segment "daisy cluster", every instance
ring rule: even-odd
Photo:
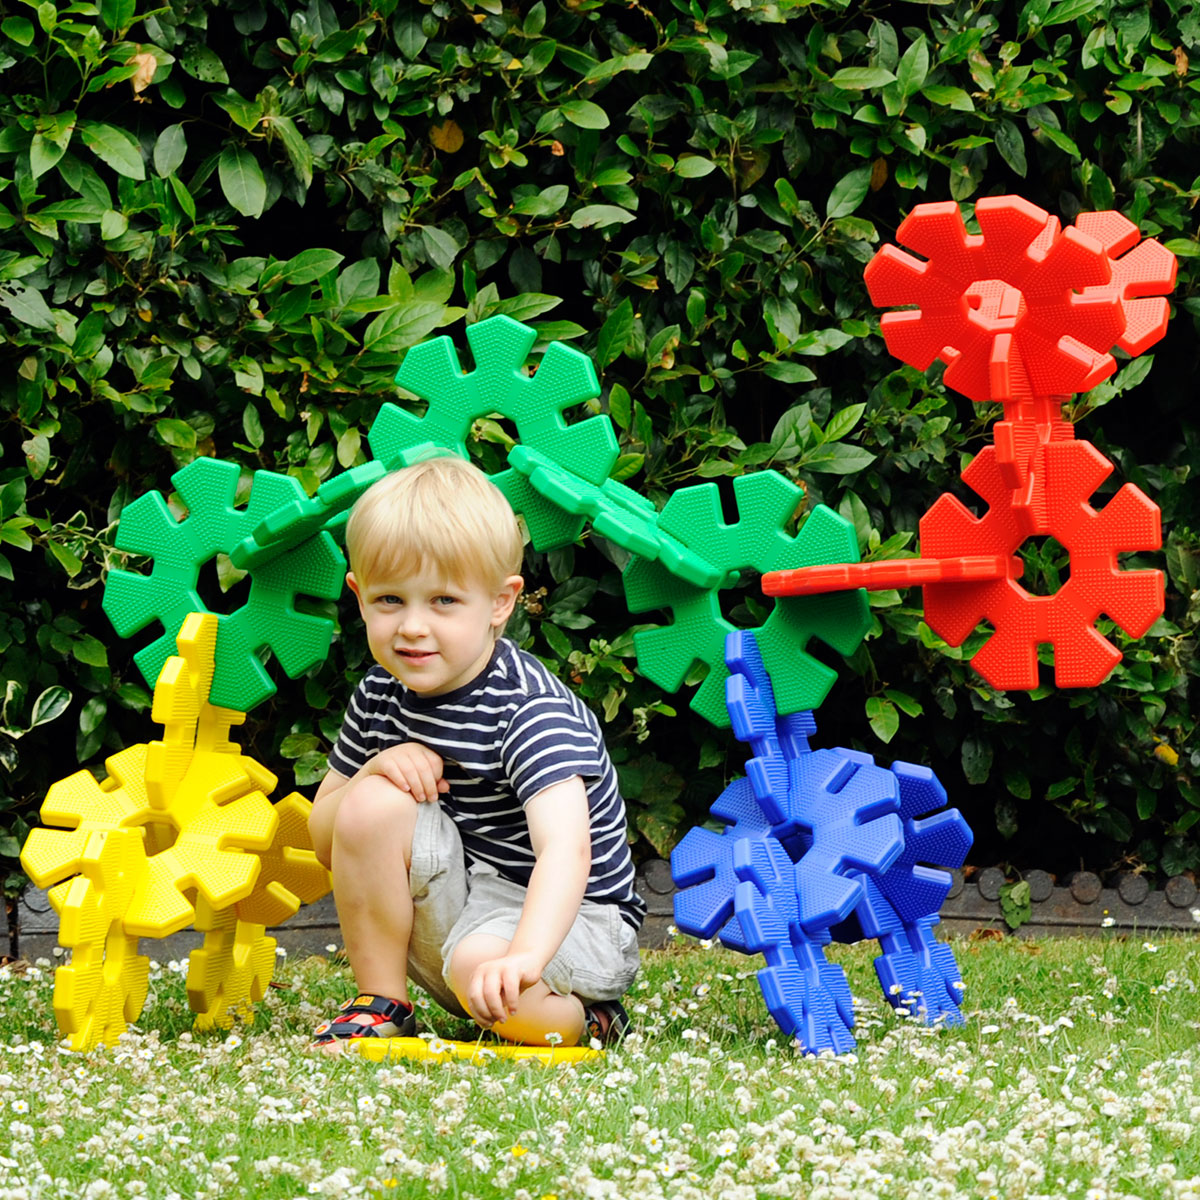
[[[759,1197],[873,1200],[904,1196],[1108,1200],[1150,1196],[1200,1200],[1200,948],[1182,941],[1100,946],[1083,941],[1037,949],[1012,942],[968,944],[967,1026],[941,1030],[905,1020],[877,999],[858,1005],[857,1054],[806,1058],[772,1023],[745,960],[718,950],[648,953],[643,977],[627,999],[636,1030],[601,1061],[551,1069],[496,1060],[484,1064],[368,1061],[307,1054],[307,1031],[350,986],[344,970],[318,961],[288,964],[252,1022],[226,1035],[188,1030],[180,963],[156,969],[146,1027],[84,1057],[58,1042],[50,1006],[50,964],[0,967],[0,1098],[0,1200],[152,1196],[162,1200],[441,1195],[568,1200],[754,1200]],[[465,1031],[426,1006],[427,1023],[453,1037]],[[860,951],[847,970],[871,970]]]

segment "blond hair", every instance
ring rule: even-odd
[[[460,584],[481,583],[490,587],[520,572],[524,546],[516,517],[506,498],[484,472],[462,458],[442,455],[390,473],[370,487],[356,503],[346,526],[346,541],[351,570],[359,581],[419,573],[429,567],[444,572],[447,580]]]

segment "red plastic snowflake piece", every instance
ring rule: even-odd
[[[1136,487],[1128,483],[1099,511],[1087,501],[1114,466],[1092,444],[1078,440],[1042,444],[1035,453],[1033,471],[1041,479],[1042,501],[1037,525],[1030,532],[999,469],[995,448],[985,448],[963,472],[964,481],[990,505],[987,513],[977,519],[955,497],[943,494],[919,523],[923,555],[953,558],[965,553],[1007,555],[1017,550],[1029,533],[1053,535],[1070,553],[1070,578],[1053,596],[1032,596],[1013,579],[926,585],[924,592],[926,622],[951,645],[960,645],[982,619],[991,622],[996,630],[972,660],[974,668],[997,689],[1037,687],[1037,648],[1041,643],[1055,646],[1055,682],[1060,687],[1086,687],[1099,685],[1122,656],[1093,626],[1102,611],[1133,638],[1143,635],[1164,609],[1163,573],[1153,570],[1119,571],[1117,552],[1156,549],[1161,545],[1160,510]]]
[[[1046,211],[1016,196],[980,199],[975,210],[981,234],[969,235],[954,201],[917,205],[897,230],[897,239],[925,258],[925,262],[893,246],[882,247],[863,273],[873,302],[881,306],[920,305],[916,310],[884,314],[880,325],[891,354],[923,370],[938,357],[948,364],[944,382],[978,402],[1021,395],[1054,396],[1088,390],[1115,371],[1117,365],[1108,351],[1123,336],[1126,323],[1125,288],[1112,285],[1112,264],[1103,244],[1078,227],[1063,229]]]

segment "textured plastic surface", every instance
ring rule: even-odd
[[[504,1043],[486,1043],[410,1037],[406,1038],[360,1038],[348,1042],[349,1050],[368,1060],[379,1062],[406,1060],[431,1061],[464,1061],[475,1063],[498,1059],[525,1061],[550,1066],[601,1060],[605,1057],[605,1051],[586,1047],[535,1047]]]
[[[1142,636],[1164,609],[1164,578],[1158,570],[1120,570],[1118,552],[1155,549],[1161,544],[1160,511],[1137,487],[1127,483],[1098,511],[1087,500],[1112,470],[1112,464],[1088,442],[1068,441],[1047,444],[1040,449],[1037,460],[1044,502],[1032,532],[1054,536],[1070,553],[1070,577],[1053,596],[1033,596],[1013,580],[926,586],[924,594],[926,622],[951,645],[960,645],[982,619],[991,622],[996,629],[971,661],[976,670],[996,688],[1034,688],[1038,684],[1037,646],[1048,643],[1055,647],[1055,682],[1060,687],[1098,686],[1120,659],[1120,652],[1093,627],[1102,611],[1132,637]],[[989,504],[987,513],[977,519],[954,497],[944,494],[920,521],[922,553],[932,557],[957,557],[966,547],[999,555],[1013,554],[1031,531],[1014,509],[993,448],[985,448],[963,472],[964,481]]]
[[[270,513],[304,499],[303,490],[295,479],[263,471],[256,472],[247,506],[235,506],[240,470],[236,464],[200,457],[171,477],[189,513],[182,521],[177,521],[158,492],[147,493],[123,509],[116,541],[117,549],[154,558],[150,575],[116,569],[109,573],[102,604],[119,636],[129,637],[158,620],[166,631],[134,658],[151,687],[174,650],[174,638],[189,612],[207,612],[197,590],[200,571],[219,554],[230,554]],[[325,659],[332,637],[333,621],[296,611],[296,596],[336,599],[342,592],[345,558],[330,535],[322,532],[253,572],[248,600],[232,613],[220,615],[215,674],[210,699],[217,705],[247,711],[276,690],[256,652],[268,648],[291,679]]]
[[[915,311],[885,314],[880,322],[891,353],[922,369],[939,357],[948,364],[944,381],[976,400],[1001,400],[1005,418],[995,426],[995,446],[984,448],[962,476],[990,507],[977,519],[950,495],[940,497],[920,523],[923,556],[957,564],[966,554],[1010,557],[1028,538],[1052,536],[1069,549],[1071,578],[1052,596],[1032,596],[1010,576],[988,579],[946,575],[923,582],[926,621],[949,643],[957,646],[985,619],[996,628],[971,663],[996,689],[1036,687],[1038,646],[1053,645],[1057,686],[1096,686],[1106,677],[1121,655],[1093,626],[1103,612],[1133,638],[1145,632],[1164,609],[1164,581],[1160,572],[1120,570],[1119,552],[1157,549],[1162,544],[1158,509],[1143,493],[1128,484],[1098,512],[1088,500],[1113,467],[1092,445],[1074,440],[1074,428],[1061,414],[1067,394],[1090,388],[1115,370],[1112,346],[1140,355],[1164,335],[1176,272],[1175,257],[1155,241],[1139,242],[1139,229],[1117,212],[1085,213],[1066,231],[1049,214],[1017,197],[992,197],[975,205],[981,234],[969,235],[955,203],[918,205],[899,228],[897,239],[926,257],[923,262],[894,247],[882,248],[865,270],[871,297],[879,305],[919,305]],[[808,586],[809,580],[792,578],[788,588]]]
[[[823,956],[828,941],[878,937],[883,951],[876,968],[889,1001],[929,1021],[958,1022],[961,979],[951,950],[936,943],[931,932],[951,877],[924,864],[960,865],[971,842],[971,832],[956,810],[944,810],[946,795],[931,770],[899,762],[887,771],[859,751],[809,749],[815,726],[810,713],[778,717],[771,684],[752,633],[741,631],[729,636],[727,697],[734,733],[754,749],[745,778],[734,782],[713,806],[712,814],[726,824],[723,831],[691,829],[672,853],[676,925],[695,936],[713,938],[743,953],[762,953],[768,964],[758,975],[767,1006],[781,1027],[811,1052],[852,1050],[853,1002],[842,970]]]
[[[473,420],[496,413],[515,422],[520,443],[540,452],[592,484],[601,485],[608,476],[619,452],[610,421],[601,415],[568,425],[562,412],[599,396],[600,390],[591,359],[561,342],[551,342],[535,371],[528,372],[525,364],[537,336],[535,329],[499,315],[466,327],[475,367],[464,372],[451,338],[443,336],[411,347],[396,375],[396,384],[429,402],[425,414],[419,417],[392,403],[384,404],[368,435],[373,455],[391,469],[405,449],[420,442],[431,442],[466,456],[466,443]],[[546,505],[531,486],[513,478],[510,469],[494,479],[526,521],[536,548],[548,549],[574,541],[584,526],[580,516],[565,521],[561,510]]]
[[[80,872],[59,896],[60,942],[73,951],[70,963],[56,970],[53,1004],[57,1022],[73,1050],[86,1051],[101,1043],[112,1044],[141,1011],[148,991],[149,958],[138,955],[138,940],[124,930],[123,919],[134,893],[143,885],[147,869],[146,854],[138,831],[126,829],[89,833],[79,863]]]
[[[874,963],[886,1000],[930,1021],[962,1024],[960,1007],[964,986],[951,947],[935,940],[933,929],[952,882],[949,873],[922,864],[937,863],[947,867],[960,867],[973,841],[973,833],[957,809],[946,809],[946,792],[930,768],[897,761],[890,767],[898,782],[905,843],[899,858],[881,875],[862,874],[863,897],[848,921],[832,930],[835,941],[855,941],[865,938],[878,939],[883,953]]]
[[[853,526],[823,505],[814,508],[796,536],[784,529],[802,499],[803,491],[776,473],[767,471],[736,478],[733,485],[739,512],[738,521],[726,524],[716,484],[704,484],[675,491],[660,515],[658,528],[687,546],[696,548],[725,574],[749,569],[761,573],[822,563],[853,561],[859,556]],[[634,557],[622,573],[629,611],[639,613],[661,608],[671,611],[673,624],[634,635],[640,671],[668,691],[678,690],[696,661],[707,664],[709,671],[690,703],[693,709],[718,727],[729,723],[724,700],[726,638],[735,628],[721,613],[718,590],[697,588],[682,582],[660,563]],[[759,648],[775,683],[775,698],[782,714],[816,708],[828,692],[837,674],[806,651],[813,637],[842,654],[851,654],[866,634],[870,620],[865,596],[858,592],[838,595],[781,599],[757,633]]]
[[[238,1016],[248,1016],[254,1003],[264,996],[274,971],[276,940],[266,936],[264,925],[239,920],[232,908],[217,912],[202,900],[197,902],[195,928],[206,935],[202,946],[190,953],[186,984],[189,1006],[196,1015],[195,1026],[199,1029],[228,1028]]]
[[[919,305],[915,311],[885,313],[880,328],[891,354],[924,371],[937,357],[946,363],[945,383],[976,401],[1001,400],[1026,392],[1038,395],[1062,395],[1088,390],[1117,370],[1109,350],[1123,336],[1126,320],[1120,289],[1111,285],[1113,268],[1102,244],[1075,226],[1062,230],[1046,211],[1016,196],[982,198],[974,207],[981,234],[968,234],[956,201],[918,204],[897,229],[897,240],[925,258],[925,262],[889,244],[878,251],[863,273],[872,301],[878,306]]]
[[[372,461],[353,468],[323,483],[312,498],[292,500],[272,512],[231,550],[230,557],[234,566],[242,570],[253,571],[306,541],[328,527],[337,516],[349,509],[368,488],[388,473],[382,462]]]
[[[701,551],[691,549],[659,528],[659,515],[652,502],[612,479],[607,479],[600,486],[591,483],[537,451],[518,445],[510,452],[509,461],[512,467],[527,478],[536,492],[565,513],[589,518],[594,531],[634,554],[653,561],[660,561],[676,577],[697,587],[706,588],[716,586],[724,581],[726,573],[706,561]]]
[[[100,784],[85,770],[51,786],[40,814],[50,828],[32,829],[22,853],[21,863],[37,885],[50,888],[50,901],[62,918],[60,940],[75,952],[56,980],[56,1006],[62,1030],[78,1048],[115,1038],[140,1010],[145,995],[143,959],[137,958],[137,937],[172,934],[193,921],[209,936],[193,961],[187,986],[203,1024],[221,1023],[263,993],[273,962],[273,942],[268,953],[264,925],[278,923],[329,890],[329,874],[316,860],[307,828],[308,801],[294,792],[273,807],[265,795],[275,786],[276,776],[240,752],[228,733],[245,715],[212,706],[202,697],[214,671],[213,652],[218,620],[213,614],[190,614],[178,638],[179,655],[167,661],[154,697],[153,715],[165,725],[162,741],[126,748],[106,761],[109,777]]]
[[[1020,577],[1023,567],[1019,560],[1000,556],[973,555],[958,558],[889,560],[866,563],[833,564],[770,572],[762,577],[762,591],[769,596],[812,595],[861,588],[869,591],[899,589],[935,582],[952,582]]]

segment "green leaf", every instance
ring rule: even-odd
[[[343,255],[330,249],[312,248],[301,252],[286,262],[278,265],[274,270],[268,269],[263,275],[270,274],[270,281],[262,283],[264,287],[273,286],[278,283],[296,285],[316,282],[335,270],[344,259]],[[376,279],[378,279],[378,270],[376,266]]]
[[[103,642],[93,636],[85,634],[72,641],[72,654],[75,659],[90,666],[103,667],[108,666],[107,652]]]
[[[246,217],[259,217],[263,211],[266,200],[266,185],[262,170],[253,153],[246,148],[228,144],[220,154],[218,168],[219,177],[223,193],[232,207]]]
[[[844,175],[834,186],[827,202],[827,216],[830,220],[850,215],[858,208],[869,191],[872,172],[871,166],[865,166],[853,170]]]
[[[248,132],[254,132],[262,120],[264,113],[263,104],[256,100],[252,102],[231,89],[225,93],[213,93],[210,98],[231,117],[234,123]]]
[[[993,757],[993,748],[991,743],[969,735],[962,743],[961,752],[961,759],[964,775],[970,784],[982,784],[987,782],[991,769]]]
[[[194,200],[184,184],[179,180],[177,176],[173,174],[167,178],[174,196],[181,209],[190,220],[195,221],[196,217],[196,209]]]
[[[831,77],[831,83],[836,87],[847,90],[855,90],[878,89],[896,81],[897,76],[881,67],[848,67],[838,71]]]
[[[803,468],[816,473],[842,475],[854,473],[865,468],[875,461],[876,455],[864,448],[843,443],[833,443],[825,442],[800,458],[799,463]]]
[[[1052,6],[1042,22],[1043,28],[1076,20],[1100,7],[1104,0],[1061,0],[1061,2]]]
[[[1035,126],[1042,135],[1053,144],[1074,159],[1078,160],[1082,158],[1081,152],[1075,142],[1066,134],[1047,123],[1035,121]]]
[[[39,178],[56,165],[66,152],[66,146],[58,144],[38,132],[33,136],[30,147],[30,171],[34,179]]]
[[[393,306],[374,319],[363,334],[363,352],[393,352],[415,344],[435,329],[461,316],[464,310],[447,307],[439,301],[413,301]]]
[[[916,717],[922,715],[924,711],[923,706],[913,697],[896,689],[886,688],[884,694],[889,699],[903,712],[910,717]]]
[[[133,23],[136,10],[136,0],[100,0],[100,13],[101,19],[108,29],[116,33],[120,33],[124,31]]]
[[[77,129],[81,140],[99,159],[120,175],[142,181],[146,176],[140,144],[125,130],[106,124],[80,120]]]
[[[27,287],[23,284],[13,281],[0,286],[0,305],[7,309],[19,322],[36,329],[52,332],[56,329],[54,316],[40,292]]]
[[[187,143],[184,127],[177,123],[168,126],[160,133],[154,147],[153,158],[155,171],[162,179],[177,172],[186,157]]]
[[[566,634],[556,625],[548,621],[543,621],[540,626],[543,636],[550,647],[560,659],[567,660],[572,650],[572,646]]]
[[[34,728],[54,720],[62,714],[71,703],[72,693],[59,684],[45,689],[38,697],[34,703],[29,728]]]
[[[1032,914],[1031,890],[1028,881],[1022,880],[1017,882],[1002,885],[999,892],[999,901],[1002,914],[1009,928],[1015,930],[1030,921]]]
[[[336,450],[338,462],[343,468],[348,469],[353,466],[361,445],[361,433],[357,427],[351,426],[338,440]]]
[[[314,157],[312,150],[292,120],[288,117],[274,116],[270,120],[271,128],[278,132],[291,165],[298,179],[307,191],[312,181]]]
[[[190,38],[186,47],[179,57],[179,63],[185,72],[201,82],[229,84],[229,78],[218,54],[202,41]]]
[[[941,85],[931,85],[921,89],[922,95],[932,103],[948,107],[957,111],[974,111],[974,104],[969,94],[961,88]]]
[[[596,357],[597,365],[602,371],[619,357],[623,352],[633,328],[634,319],[632,301],[627,297],[614,309],[608,315],[598,335]]]
[[[1001,119],[996,128],[994,141],[1001,155],[1009,166],[1015,173],[1024,178],[1027,171],[1027,164],[1023,137],[1015,123],[1007,119]]]
[[[44,434],[37,434],[22,443],[21,447],[26,459],[26,468],[29,474],[35,479],[41,479],[48,468],[50,457],[50,447],[49,440]]]
[[[243,409],[242,422],[243,431],[249,444],[255,449],[260,449],[265,440],[265,435],[257,409],[252,402],[248,402]]]
[[[197,442],[196,430],[188,422],[175,418],[163,418],[156,422],[155,429],[161,439],[168,445],[182,449],[194,449]]]
[[[905,98],[912,96],[921,89],[928,75],[929,67],[929,51],[925,37],[921,36],[910,46],[901,59],[896,74],[896,80]]]
[[[373,258],[365,258],[345,268],[339,275],[337,282],[337,293],[338,303],[343,306],[350,304],[355,301],[375,297],[379,294],[381,274],[378,260]]]
[[[866,701],[865,710],[870,725],[873,731],[882,742],[889,743],[899,728],[899,714],[894,704],[880,697],[869,697]]]
[[[122,213],[113,210],[109,210],[102,215],[100,225],[101,236],[104,241],[111,241],[122,236],[127,232],[129,225],[128,218]]]
[[[559,110],[565,118],[573,124],[582,128],[591,129],[603,129],[608,128],[610,121],[606,112],[598,105],[590,101],[577,99],[565,102],[559,106]]]
[[[69,578],[73,578],[79,573],[83,565],[81,560],[67,547],[55,541],[48,541],[47,546],[52,555],[64,569]]]
[[[617,206],[600,204],[582,206],[572,214],[570,224],[576,228],[602,228],[610,225],[629,222],[635,220],[635,214]]]
[[[0,24],[0,30],[13,41],[22,46],[28,46],[32,44],[35,34],[34,24],[25,18],[12,16],[5,19]]]
[[[711,159],[697,155],[680,156],[676,163],[675,170],[676,175],[685,178],[698,178],[706,176],[716,169],[716,165]]]
[[[770,377],[785,383],[794,384],[809,382],[816,379],[816,375],[811,369],[796,363],[780,361],[766,363],[764,367],[764,373]]]
[[[443,270],[448,270],[452,267],[462,248],[450,233],[438,226],[426,225],[421,227],[422,242],[429,261],[435,266]]]
[[[856,427],[866,408],[865,402],[845,407],[832,415],[826,427],[825,434],[825,442],[834,442],[842,440]]]

